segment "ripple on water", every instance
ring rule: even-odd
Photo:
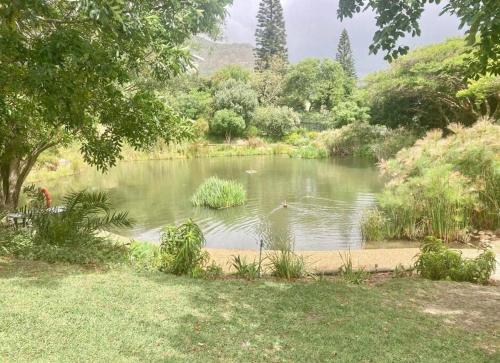
[[[356,249],[361,247],[362,243],[359,225],[363,210],[375,204],[375,193],[381,189],[381,183],[374,168],[348,161],[336,162],[270,157],[247,157],[243,158],[227,158],[157,161],[120,164],[104,176],[94,171],[74,178],[65,183],[54,184],[50,188],[54,195],[63,194],[69,186],[72,190],[89,187],[110,191],[117,208],[128,210],[137,222],[135,229],[122,233],[140,240],[158,241],[163,226],[193,218],[203,229],[209,247],[232,248],[257,248],[263,224],[274,231],[286,231],[294,236],[296,248],[306,250]],[[209,176],[238,180],[247,188],[248,201],[244,206],[221,210],[214,210],[193,207],[189,201],[197,187]],[[255,174],[247,174],[247,170],[257,170]]]

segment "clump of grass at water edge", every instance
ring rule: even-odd
[[[443,137],[441,131],[431,131],[411,148],[400,151],[395,158],[380,164],[382,171],[389,179],[382,193],[379,197],[377,210],[365,216],[362,230],[366,240],[393,239],[420,239],[430,235],[448,241],[467,240],[468,232],[473,229],[494,230],[500,227],[500,157],[500,126],[486,120],[479,120],[474,126],[467,128],[455,124],[449,126],[450,136]]]

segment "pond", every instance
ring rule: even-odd
[[[220,248],[257,249],[263,230],[271,230],[276,234],[293,236],[296,250],[317,250],[360,249],[363,245],[360,230],[360,222],[363,210],[373,205],[375,201],[375,193],[381,191],[382,183],[373,164],[357,160],[306,160],[275,156],[252,157],[204,158],[197,159],[132,162],[123,162],[104,175],[97,171],[89,170],[77,176],[60,179],[48,185],[55,199],[71,189],[108,190],[117,209],[128,210],[137,223],[130,231],[117,231],[122,235],[144,241],[158,241],[163,225],[179,223],[190,217],[202,227],[207,241],[207,247]],[[192,207],[190,198],[201,183],[210,176],[238,180],[247,188],[248,201],[244,206],[222,210],[214,210]]]

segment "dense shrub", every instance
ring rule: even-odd
[[[231,64],[223,67],[218,70],[211,78],[212,83],[217,87],[220,84],[229,80],[232,80],[240,82],[245,83],[249,82],[251,77],[251,71],[239,65],[235,64]]]
[[[338,129],[326,131],[320,134],[319,139],[325,146],[331,156],[351,156],[364,157],[380,161],[392,157],[402,149],[413,145],[418,135],[413,131],[401,129],[392,130],[380,125],[371,125],[366,122],[354,122]]]
[[[317,137],[318,137],[319,133],[315,131],[309,131],[303,128],[300,128],[295,130],[289,134],[284,138],[284,142],[291,145],[296,146],[307,146],[312,142],[316,141]]]
[[[205,239],[201,230],[198,225],[191,220],[188,221],[178,226],[172,225],[166,226],[163,231],[161,238],[160,253],[160,260],[159,265],[161,271],[181,275],[188,275],[194,277],[201,277],[203,274],[203,268],[208,261],[208,254],[201,249],[205,243]]]
[[[242,205],[246,202],[246,192],[242,184],[229,180],[223,180],[216,177],[211,177],[202,184],[196,191],[191,200],[194,206],[204,206],[216,209],[220,209]]]
[[[215,135],[227,137],[225,138],[229,140],[233,137],[242,135],[245,129],[245,121],[240,115],[235,112],[231,110],[221,110],[216,112],[213,118],[209,121],[210,132]]]
[[[256,92],[252,90],[250,86],[242,82],[237,81],[233,79],[230,79],[219,84],[215,92],[214,99],[214,104],[215,110],[223,110],[225,109],[233,111],[242,117],[247,122],[251,119],[251,115],[258,106],[258,100]]]
[[[469,259],[463,258],[460,251],[451,249],[446,246],[443,241],[432,237],[428,237],[423,244],[419,255],[415,264],[415,269],[422,277],[434,280],[438,280],[449,279],[455,281],[464,281],[478,283],[487,283],[495,268],[495,254],[491,251],[485,251],[477,257],[473,259]]]
[[[190,119],[195,120],[201,117],[206,117],[210,113],[213,101],[210,93],[206,91],[200,91],[195,89],[187,93],[181,93],[176,95],[173,99],[173,104],[175,109],[183,116]]]
[[[136,270],[141,271],[155,271],[161,268],[161,262],[160,249],[158,245],[152,243],[144,242],[133,241],[129,246],[128,250],[129,254],[129,262]]]
[[[335,128],[339,128],[346,125],[356,122],[366,122],[370,120],[370,116],[369,114],[370,108],[361,106],[353,100],[347,100],[338,103],[332,108],[331,113],[331,125]]]
[[[299,126],[300,122],[298,114],[290,108],[286,107],[276,107],[270,106],[268,107],[262,107],[257,109],[253,117],[253,124],[264,132],[268,136],[278,139],[283,137]]]
[[[61,208],[57,213],[53,210],[45,208],[42,201],[38,198],[40,194],[35,187],[25,189],[31,200],[28,208],[32,227],[28,231],[12,232],[1,244],[1,252],[21,258],[54,262],[62,262],[88,264],[115,262],[125,262],[127,258],[127,249],[123,246],[98,236],[99,231],[113,227],[117,228],[130,227],[133,223],[126,212],[115,212],[106,193],[92,193],[84,191],[71,193],[64,197]]]
[[[355,122],[341,128],[323,132],[320,136],[320,139],[324,144],[331,156],[358,156],[373,157],[374,155],[372,146],[381,141],[388,132],[385,127],[376,125],[371,125],[365,122]]]
[[[375,158],[380,161],[389,159],[393,157],[401,150],[408,147],[413,146],[418,138],[418,134],[414,131],[402,128],[392,129],[388,130],[384,137],[377,142],[371,145],[371,149]]]
[[[443,138],[440,131],[431,131],[412,147],[399,152],[395,158],[381,164],[382,171],[389,179],[379,199],[379,210],[384,221],[383,232],[386,238],[422,238],[426,236],[433,236],[447,240],[465,239],[467,231],[473,228],[482,229],[497,229],[500,223],[499,209],[500,197],[500,151],[500,127],[482,119],[469,129],[455,124],[450,126],[450,135]]]

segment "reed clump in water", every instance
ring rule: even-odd
[[[400,151],[395,158],[381,164],[382,173],[390,178],[379,198],[377,210],[368,212],[364,219],[362,229],[365,240],[392,239],[419,239],[430,235],[448,241],[466,239],[468,231],[472,229],[485,229],[496,230],[500,225],[500,126],[486,120],[479,120],[474,126],[467,128],[454,124],[449,126],[450,136],[442,137],[441,131],[431,131],[411,148]]]
[[[196,191],[191,200],[194,206],[203,206],[215,209],[220,209],[243,205],[246,201],[246,191],[242,184],[234,181],[220,179],[216,177],[211,177],[204,182]]]

